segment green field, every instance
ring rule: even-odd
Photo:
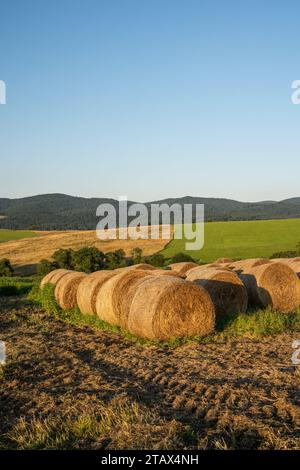
[[[249,221],[227,222],[211,222],[205,224],[205,235],[204,248],[199,251],[186,251],[185,246],[186,240],[172,240],[162,252],[163,255],[168,258],[179,252],[186,252],[196,260],[202,260],[206,262],[210,262],[215,260],[220,257],[226,257],[239,259],[261,257],[271,257],[275,252],[290,250],[294,250],[298,242],[300,242],[300,219],[289,219],[285,220]]]
[[[8,230],[4,230],[0,229],[0,243],[3,242],[7,242],[12,240],[16,240],[30,237],[34,237],[38,235],[34,232],[30,231]]]

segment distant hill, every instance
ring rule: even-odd
[[[85,230],[94,229],[99,219],[96,216],[96,208],[103,203],[112,203],[118,211],[118,201],[113,199],[75,197],[62,194],[46,194],[17,199],[0,198],[0,228],[12,229],[55,230]],[[145,203],[148,207],[151,203],[184,204],[205,204],[205,215],[206,221],[264,220],[273,219],[300,218],[300,196],[278,202],[274,201],[266,201],[251,203],[219,198],[187,197],[167,199]]]

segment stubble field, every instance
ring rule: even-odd
[[[291,342],[297,336],[294,332],[261,338],[234,337],[206,343],[189,342],[175,348],[166,348],[159,345],[148,346],[135,343],[117,334],[93,329],[89,326],[69,324],[56,319],[40,308],[32,305],[25,298],[11,297],[0,299],[1,322],[0,327],[1,340],[6,341],[9,361],[3,369],[0,384],[1,407],[0,416],[0,444],[2,448],[22,448],[167,449],[199,448],[204,449],[299,449],[300,427],[300,398],[299,394],[300,376],[297,368],[291,364]]]

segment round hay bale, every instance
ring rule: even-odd
[[[168,266],[172,269],[171,270],[176,272],[180,275],[185,275],[187,271],[188,271],[193,268],[200,266],[196,263],[192,262],[181,262],[177,263],[173,263]]]
[[[130,288],[135,285],[136,282],[148,276],[150,272],[143,269],[127,270],[112,277],[102,285],[97,294],[95,307],[97,316],[101,319],[111,324],[125,327],[126,321],[121,320],[122,315],[121,310],[126,308],[123,307],[130,297],[129,292]]]
[[[116,274],[120,272],[123,272],[129,269],[129,266],[124,266],[126,267],[116,268],[112,270],[115,274]]]
[[[114,269],[113,271],[116,273],[128,271],[137,270],[153,270],[158,269],[153,266],[149,264],[145,263],[141,263],[133,265],[132,265]]]
[[[130,271],[130,275],[124,277],[118,281],[118,288],[115,293],[114,302],[114,309],[120,326],[124,329],[128,329],[128,318],[130,310],[131,303],[137,289],[137,286],[146,280],[151,278],[153,271],[137,270]]]
[[[231,272],[234,270],[230,269],[230,267],[226,265],[220,265],[222,266],[217,266],[211,267],[214,269],[224,271],[224,270],[227,271]]]
[[[210,263],[199,265],[197,265],[197,269],[198,267],[204,269],[205,269],[213,267],[221,267],[222,265],[216,262],[212,262],[214,263]]]
[[[141,264],[137,264],[129,266],[125,269],[132,270],[153,270],[157,269],[153,266],[149,264],[145,263],[139,263]]]
[[[57,269],[50,272],[46,275],[45,275],[40,284],[40,288],[42,288],[48,283],[55,285],[57,284],[57,283],[64,275],[69,273],[72,272],[72,271],[64,269]]]
[[[298,258],[293,258],[295,259],[291,259],[284,263],[285,264],[291,268],[297,275],[300,279],[300,259]]]
[[[193,271],[200,272],[201,270],[205,270],[211,267],[211,264],[206,264],[204,265],[199,265],[191,267],[190,269],[185,272],[185,278],[187,278]]]
[[[73,271],[73,272],[67,274],[60,279],[56,285],[55,290],[55,297],[57,302],[62,309],[68,309],[73,308],[77,306],[77,298],[76,300],[77,289],[80,283],[88,275],[82,272],[77,272]]]
[[[294,271],[300,280],[300,262],[296,262],[290,265],[288,266]],[[299,285],[299,289],[300,291],[300,287]],[[300,292],[299,295],[300,297]]]
[[[218,258],[215,262],[215,263],[220,264],[229,264],[235,262],[231,259],[229,258],[225,258],[226,257],[222,258]]]
[[[77,292],[77,303],[79,308],[82,313],[92,315],[96,314],[96,301],[97,295],[100,289],[105,282],[112,277],[116,275],[115,271],[105,270],[95,272],[83,278],[78,287]]]
[[[270,260],[273,262],[278,262],[286,264],[288,264],[294,260],[296,258],[275,258]]]
[[[209,294],[214,304],[217,316],[228,315],[233,315],[231,314],[246,312],[248,304],[248,296],[247,291],[243,283],[235,273],[227,269],[215,268],[199,269],[195,268],[189,272],[186,279],[193,282],[198,285],[202,286]]]
[[[291,264],[300,262],[300,258],[298,257],[294,258],[275,258],[270,261],[275,262],[280,262],[286,264]]]
[[[212,264],[201,265],[194,267],[188,271],[186,273],[186,278],[192,273],[195,271],[198,273],[199,272],[202,270],[204,271],[208,269],[222,270],[226,270],[230,271],[232,270],[228,267],[227,266],[214,263],[210,263]]]
[[[263,258],[253,258],[255,259],[250,259],[242,260],[232,263],[227,266],[231,269],[238,271],[246,271],[253,268],[263,265],[272,263],[269,259]]]
[[[178,337],[199,335],[204,336],[214,331],[215,311],[211,298],[202,286],[197,286],[190,282],[171,276],[167,276],[159,277],[155,276],[148,279],[146,279],[137,286],[136,292],[132,300],[128,320],[128,330],[132,333],[138,336],[150,339],[166,340],[174,337]]]
[[[180,276],[176,271],[161,269],[156,269],[151,271],[151,275],[162,276],[166,276],[164,275],[171,276],[180,277]]]
[[[263,308],[270,307],[283,313],[292,312],[295,308],[299,306],[299,279],[293,270],[287,265],[280,263],[268,263],[250,269],[239,274],[247,289],[250,304]]]

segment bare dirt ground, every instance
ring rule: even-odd
[[[120,420],[97,438],[78,440],[74,447],[105,448],[156,448],[245,449],[300,449],[300,376],[297,367],[291,365],[292,341],[297,336],[288,334],[260,339],[232,339],[222,343],[197,344],[193,343],[170,350],[166,350],[156,346],[148,347],[134,344],[120,336],[82,326],[73,326],[56,320],[45,312],[17,298],[0,299],[0,339],[7,342],[8,363],[0,380],[0,434],[9,433],[22,416],[29,422],[32,418],[47,418],[63,420],[89,413],[97,417],[104,409],[99,410],[100,402],[108,408],[121,403],[135,403],[139,408],[135,418]]]
[[[17,268],[17,272],[23,274],[30,274],[33,267],[43,259],[50,259],[53,254],[57,249],[66,248],[78,249],[87,246],[93,246],[104,252],[112,251],[122,249],[125,251],[126,255],[130,255],[132,249],[138,247],[142,249],[145,257],[162,250],[165,246],[173,237],[173,227],[169,226],[170,234],[169,238],[162,238],[162,228],[159,227],[160,238],[156,239],[141,239],[137,240],[131,239],[114,239],[100,240],[96,235],[96,231],[81,231],[37,232],[40,236],[0,243],[0,258],[8,258],[13,265]],[[126,232],[128,229],[120,229],[120,231]],[[148,227],[144,228],[147,234]],[[106,234],[113,232],[110,229]]]

